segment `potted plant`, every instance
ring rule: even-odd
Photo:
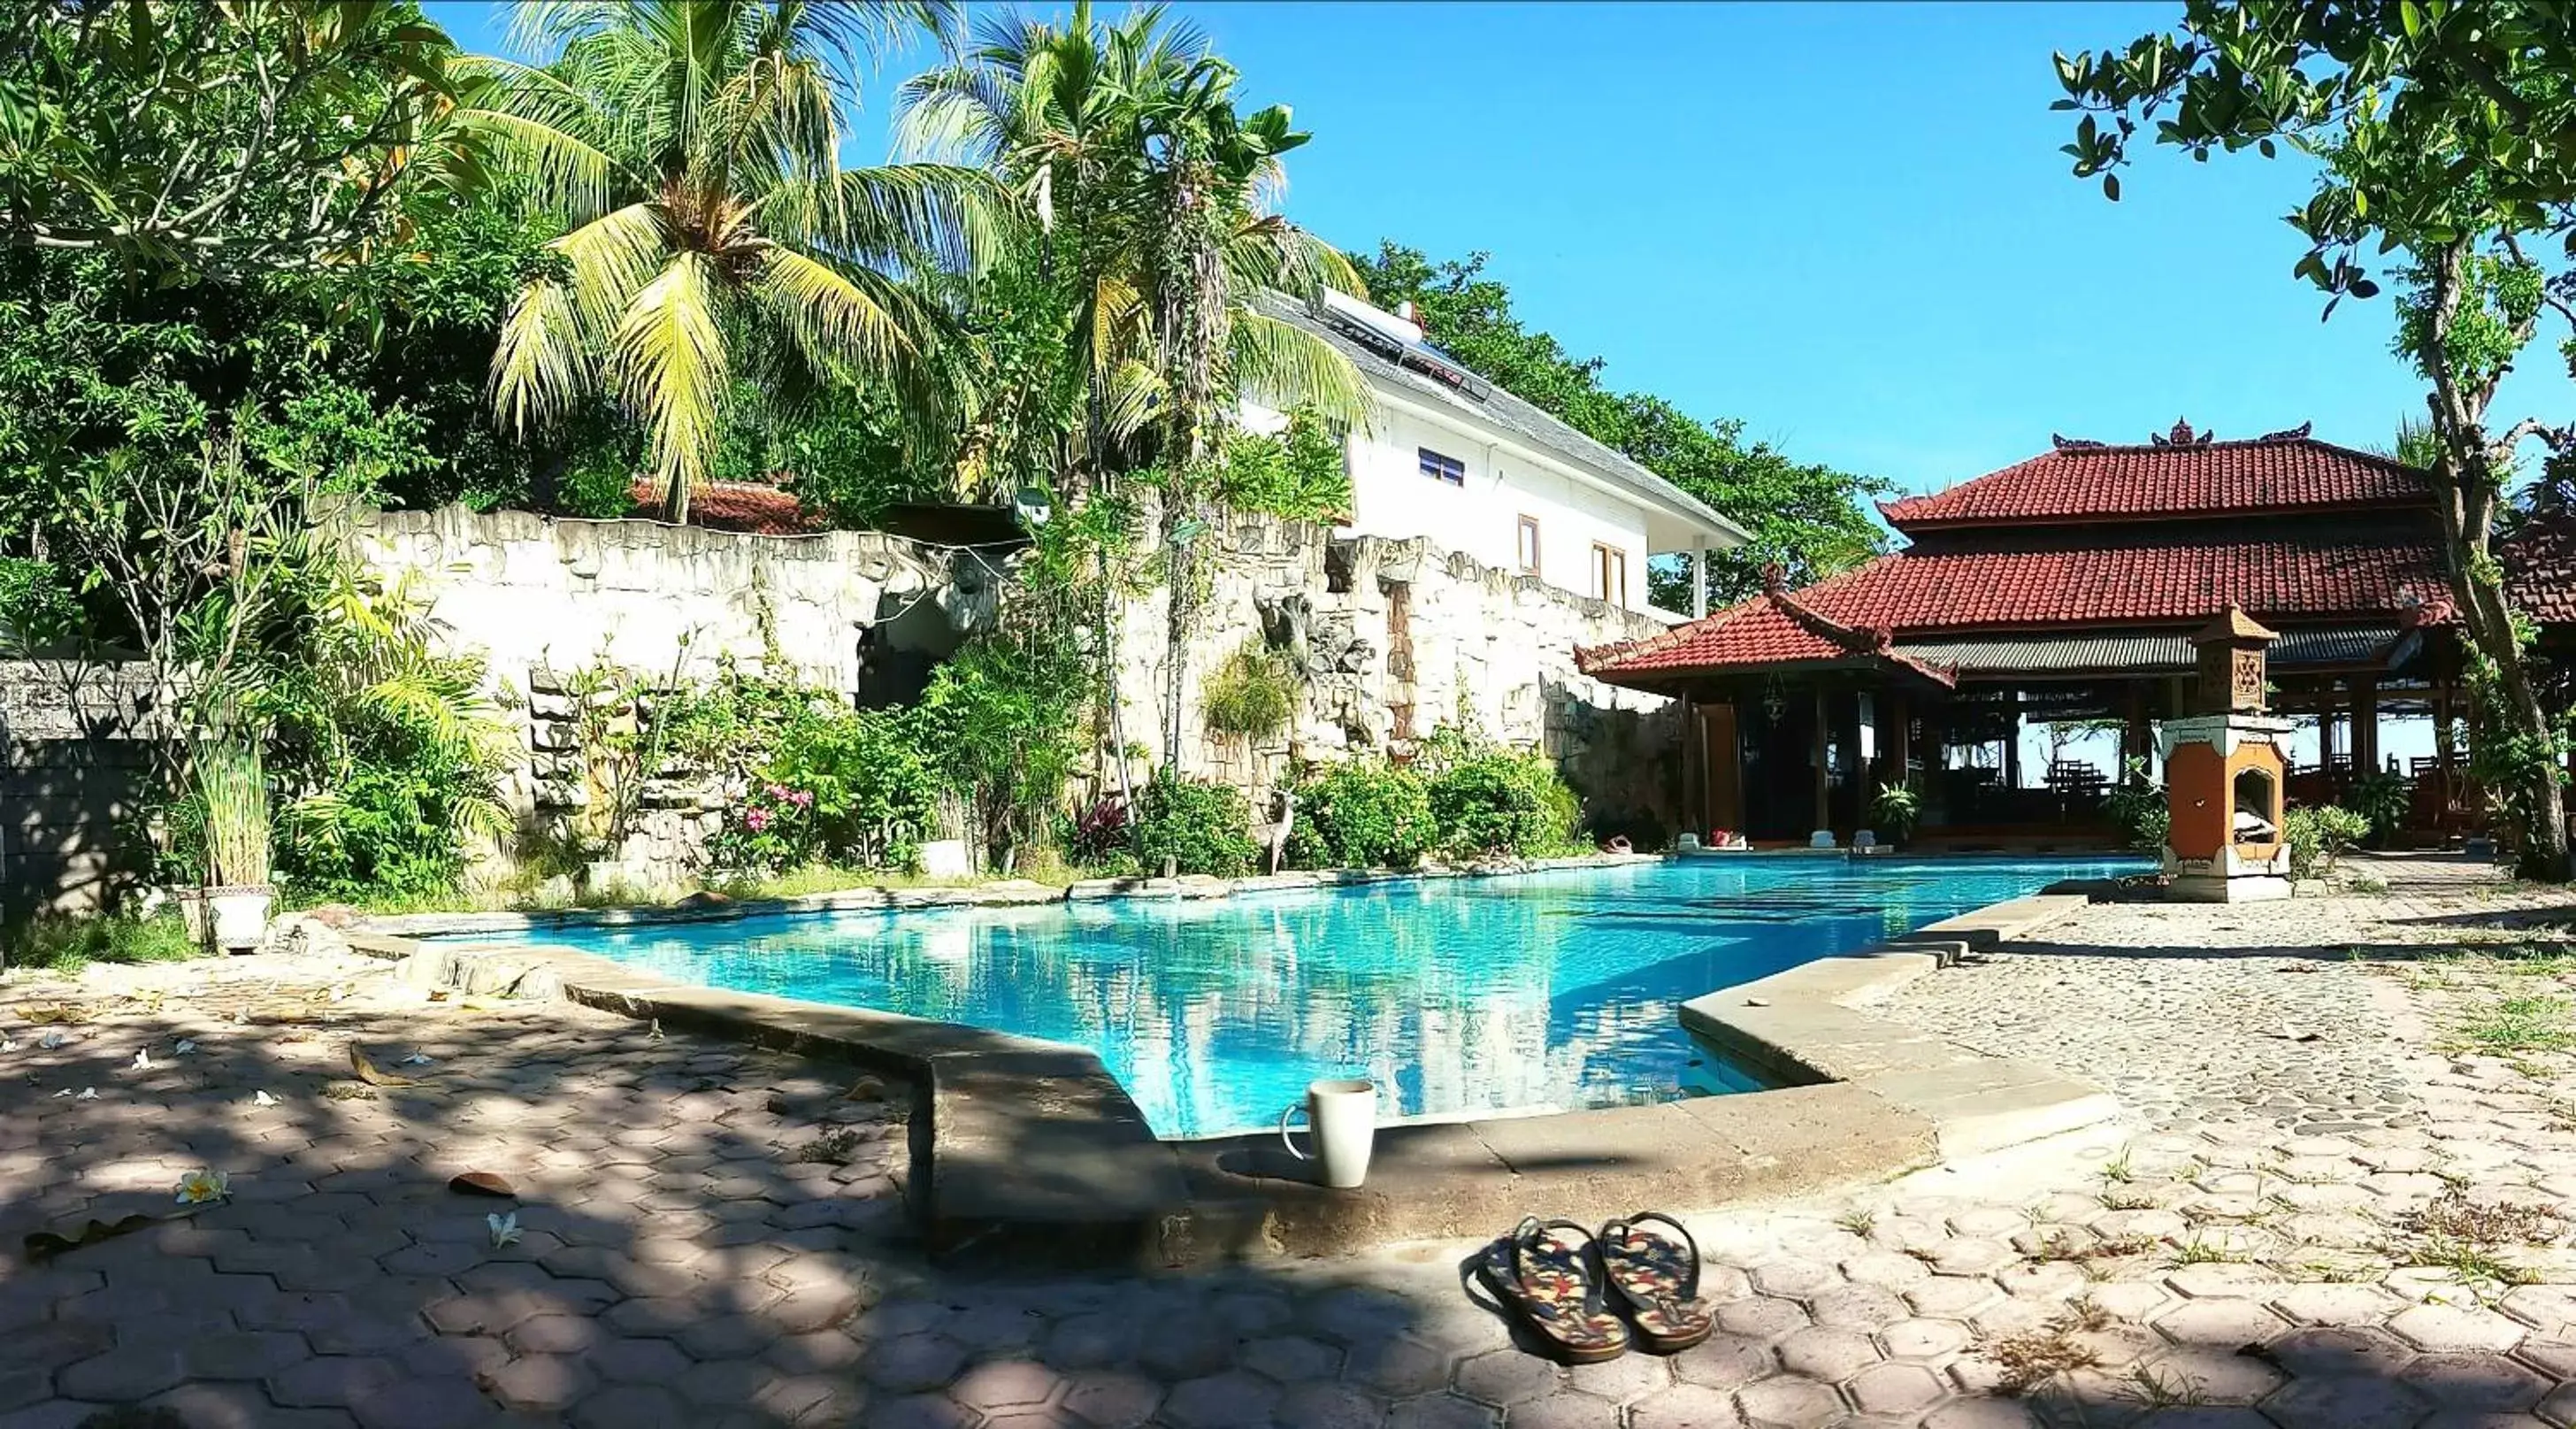
[[[1870,817],[1874,824],[1888,831],[1891,843],[1902,843],[1908,840],[1921,819],[1921,795],[1911,784],[1901,782],[1879,786],[1872,803]]]
[[[275,891],[270,882],[270,803],[257,746],[220,741],[201,750],[195,762],[195,774],[205,822],[205,897],[209,942],[221,950],[239,952],[256,947],[265,931]]]

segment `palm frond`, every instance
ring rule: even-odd
[[[1308,406],[1326,419],[1366,430],[1373,416],[1374,402],[1364,379],[1346,356],[1321,338],[1293,324],[1247,309],[1234,317],[1230,358],[1234,378],[1243,392],[1279,410]]]
[[[1004,249],[1012,212],[1011,198],[990,175],[974,169],[938,164],[896,164],[840,171],[819,179],[783,183],[760,200],[757,213],[764,228],[787,243],[823,249],[872,266],[896,271],[926,264],[968,274],[986,272]]]
[[[496,419],[502,430],[523,438],[570,411],[592,387],[596,369],[594,351],[587,342],[576,296],[568,284],[542,279],[525,288],[503,322],[496,342],[490,384]]]
[[[752,287],[775,320],[787,332],[808,363],[821,372],[838,374],[853,369],[883,372],[918,350],[914,335],[922,326],[922,315],[899,286],[868,270],[838,268],[790,248],[774,245],[765,251]]]
[[[566,259],[585,341],[594,348],[614,333],[633,297],[658,273],[670,257],[670,239],[656,205],[640,202],[612,211],[550,243],[549,247]]]
[[[646,429],[652,470],[665,491],[674,519],[685,519],[688,497],[705,476],[720,429],[721,408],[730,378],[719,310],[724,278],[713,257],[683,250],[635,296],[615,337],[609,367],[620,397]]]

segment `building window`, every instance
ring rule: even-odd
[[[1626,571],[1624,551],[1595,542],[1593,548],[1595,583],[1595,596],[1625,609]]]
[[[1465,470],[1462,460],[1439,453],[1427,448],[1419,448],[1419,470],[1423,475],[1455,485],[1463,486]]]
[[[1535,576],[1541,573],[1541,551],[1539,522],[1535,517],[1523,515],[1518,518],[1517,544],[1519,568],[1522,573]]]

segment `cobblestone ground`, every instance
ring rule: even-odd
[[[261,960],[1,989],[0,1200],[14,1232],[132,1208],[175,1218],[37,1266],[0,1261],[0,1427],[79,1424],[110,1403],[166,1404],[188,1425],[579,1425],[1282,1426],[2126,1426],[2354,1429],[2576,1424],[2576,1257],[2556,1213],[2576,1216],[2576,1106],[2566,1047],[2576,958],[2461,959],[2454,950],[2520,952],[2576,907],[2478,884],[2453,869],[2392,865],[2392,892],[2251,908],[2093,907],[2033,947],[1916,983],[1882,1012],[2105,1080],[2135,1109],[2132,1123],[1827,1200],[1692,1215],[1721,1332],[1686,1354],[1563,1371],[1522,1353],[1458,1285],[1465,1243],[1177,1277],[973,1272],[922,1265],[903,1244],[896,1207],[901,1098],[848,1100],[853,1071],[694,1040],[579,1011],[427,1005],[360,963]],[[496,1249],[484,1215],[508,1205],[447,1190],[460,1170],[495,1171],[519,1190],[519,1242]],[[198,1165],[229,1171],[233,1200],[182,1215],[170,1187]],[[431,1083],[347,1101],[352,1040],[388,1070]],[[95,1015],[62,1027],[28,1017],[67,998]]]

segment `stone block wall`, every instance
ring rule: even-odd
[[[44,661],[0,661],[0,917],[33,911],[94,912],[111,907],[123,882],[146,871],[142,800],[147,790],[148,681],[139,667]]]
[[[1245,784],[1282,781],[1294,761],[1327,762],[1356,755],[1405,755],[1441,724],[1474,729],[1497,743],[1544,752],[1557,761],[1593,816],[1645,817],[1675,828],[1679,813],[1681,712],[1673,701],[1604,685],[1575,669],[1574,648],[1651,635],[1665,628],[1651,618],[1444,550],[1425,539],[1335,538],[1328,527],[1242,516],[1205,536],[1213,578],[1189,640],[1183,715],[1185,773]],[[1284,735],[1260,748],[1206,730],[1202,701],[1207,678],[1250,640],[1287,650],[1306,675],[1298,716]],[[1167,688],[1166,597],[1160,590],[1127,606],[1120,629],[1125,737],[1159,753]]]

